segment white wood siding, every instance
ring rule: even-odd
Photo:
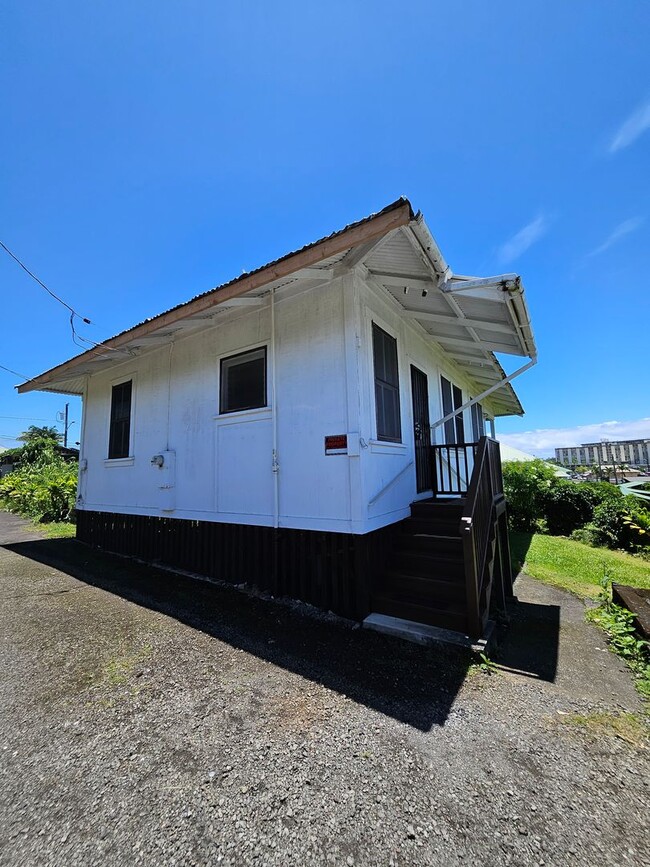
[[[395,301],[350,273],[319,287],[301,292],[279,289],[275,295],[277,408],[270,405],[272,365],[270,298],[265,306],[243,311],[236,318],[205,331],[113,366],[110,371],[89,377],[84,405],[84,430],[80,481],[81,509],[265,525],[274,523],[273,412],[277,412],[279,526],[362,533],[407,516],[416,491],[414,464],[369,507],[369,502],[414,459],[410,367],[413,363],[428,375],[431,422],[441,417],[440,373],[462,388],[464,399],[478,392],[448,356],[410,322],[401,317]],[[268,407],[219,416],[219,369],[221,357],[265,345],[268,353]],[[402,443],[377,442],[376,433],[371,325],[374,321],[397,339],[400,385]],[[111,384],[133,376],[132,455],[125,460],[107,461]],[[348,434],[348,455],[325,455],[325,435]],[[164,473],[150,463],[154,455],[172,451],[175,455],[175,468]],[[470,412],[466,412],[467,439],[471,439]]]

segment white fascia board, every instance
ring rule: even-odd
[[[427,226],[421,213],[418,213],[415,218],[409,225],[409,227],[431,263],[432,267],[442,280],[448,279],[451,275],[451,270],[444,258],[441,251]]]

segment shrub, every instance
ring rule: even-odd
[[[607,500],[595,508],[591,525],[596,543],[612,548],[623,548],[629,550],[637,550],[642,549],[650,543],[650,514],[636,497],[628,496],[615,500]]]
[[[544,511],[548,532],[553,535],[569,535],[575,530],[584,526],[593,517],[593,504],[591,492],[584,489],[582,484],[556,478],[547,490],[543,501]]]
[[[544,506],[545,498],[550,487],[555,478],[555,473],[552,467],[542,460],[526,462],[511,461],[503,463],[503,470],[504,492],[507,500],[510,525],[514,529],[528,532],[538,530],[545,513]]]
[[[549,533],[553,535],[568,535],[585,526],[592,520],[595,508],[604,503],[621,500],[623,495],[618,487],[608,482],[600,482],[584,483],[555,478],[544,497],[544,515]]]
[[[580,483],[580,487],[589,497],[594,508],[604,502],[611,500],[617,500],[622,499],[623,495],[619,487],[607,481],[595,481],[593,482],[584,482]]]
[[[73,517],[77,483],[77,463],[65,463],[59,456],[52,454],[35,462],[25,464],[0,480],[0,503],[10,511],[44,522],[70,521]]]
[[[597,534],[592,524],[587,524],[586,526],[573,530],[570,535],[570,539],[593,547],[598,547]]]
[[[506,462],[503,466],[504,490],[506,495],[511,528],[525,532],[546,531],[553,535],[565,535],[588,544],[639,551],[650,542],[650,514],[636,497],[624,497],[619,488],[608,482],[576,482],[556,477],[552,466],[545,462],[538,460],[529,462]]]

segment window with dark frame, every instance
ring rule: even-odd
[[[373,349],[376,411],[377,431],[377,439],[392,442],[402,442],[401,429],[398,362],[397,353],[397,341],[373,322]]]
[[[222,414],[263,407],[267,406],[267,380],[266,367],[267,351],[265,346],[257,349],[240,353],[221,360],[220,373],[220,413]]]
[[[130,445],[130,430],[132,395],[132,379],[113,386],[111,397],[111,408],[108,459],[116,459],[129,457]]]
[[[443,376],[441,376],[442,405],[443,411],[443,417],[460,408],[463,402],[461,389],[456,386]],[[445,422],[444,427],[446,444],[463,444],[465,441],[463,412]]]
[[[482,405],[479,402],[472,405],[471,410],[473,437],[474,441],[477,442],[485,435],[485,425]]]

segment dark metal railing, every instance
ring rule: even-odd
[[[436,445],[431,446],[432,460],[432,488],[434,497],[439,496],[453,496],[466,494],[470,483],[475,462],[475,458],[479,443],[464,443],[462,444]]]
[[[465,507],[461,521],[460,529],[463,542],[468,628],[471,638],[478,638],[482,634],[488,617],[494,564],[499,568],[502,585],[510,572],[504,497],[499,442],[483,436],[477,445],[472,475],[466,495]]]

